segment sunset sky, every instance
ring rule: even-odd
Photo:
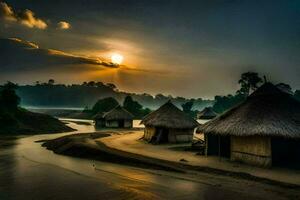
[[[51,78],[60,83],[80,83],[91,80],[115,83],[120,90],[131,92],[156,94],[161,93],[168,95],[178,96],[212,98],[216,94],[222,95],[234,92],[238,87],[237,81],[241,73],[251,70],[267,76],[270,81],[288,83],[295,89],[300,89],[300,0],[281,1],[261,0],[231,0],[225,1],[177,0],[127,0],[61,1],[7,0],[0,3],[0,82],[13,81],[21,84],[39,81],[46,81]],[[111,63],[112,55],[122,63],[118,65]]]

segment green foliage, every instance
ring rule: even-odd
[[[4,111],[12,111],[12,112],[18,109],[18,105],[20,104],[20,100],[19,96],[16,95],[15,90],[17,87],[17,85],[13,83],[9,82],[2,86],[0,93],[0,109]]]
[[[108,98],[105,98],[98,100],[96,104],[93,106],[92,111],[93,114],[102,113],[107,112],[119,105],[118,101],[115,99],[111,97],[106,97]]]
[[[186,102],[182,104],[181,105],[181,106],[183,110],[183,112],[184,112],[193,118],[195,118],[197,114],[198,111],[196,110],[197,111],[192,110],[194,103],[195,100],[193,99],[191,100]]]
[[[143,109],[143,106],[136,101],[133,100],[131,96],[126,96],[123,103],[123,107],[128,111],[136,117],[139,118],[145,117],[144,116],[151,112],[151,110],[147,108]]]
[[[218,113],[221,113],[227,110],[244,101],[246,98],[245,96],[241,94],[237,94],[237,95],[218,96],[215,96],[215,104],[213,106],[213,110]]]
[[[15,134],[40,133],[38,134],[44,133],[48,133],[66,131],[71,131],[72,129],[66,126],[61,122],[59,120],[47,115],[34,113],[30,112],[23,108],[19,107],[20,102],[20,98],[15,92],[17,85],[10,82],[0,87],[0,134]]]
[[[260,83],[262,83],[262,80],[256,72],[247,72],[240,75],[242,76],[238,82],[240,84],[240,88],[236,93],[236,95],[232,95],[230,94],[226,96],[215,96],[214,101],[215,99],[215,103],[213,106],[213,110],[218,113],[221,113],[231,108],[244,101],[250,93],[250,91],[254,91],[258,88]]]
[[[258,84],[262,82],[262,80],[259,76],[258,73],[254,72],[248,72],[241,74],[241,77],[239,81],[238,82],[241,86],[240,90],[237,91],[237,94],[239,94],[247,96],[250,94],[250,90],[254,91],[255,90],[259,87]]]

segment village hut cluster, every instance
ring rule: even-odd
[[[234,161],[240,161],[245,163],[267,167],[274,165],[289,165],[293,166],[297,163],[300,163],[300,103],[289,94],[282,91],[270,83],[265,83],[248,97],[246,101],[198,128],[197,132],[205,134],[206,151],[206,155],[215,155],[229,158]]]
[[[95,126],[98,128],[132,128],[133,124],[133,120],[134,116],[129,112],[125,109],[119,105],[107,113],[101,114],[103,113],[97,114],[94,118],[95,122]]]
[[[144,134],[144,139],[149,142],[157,144],[162,143],[173,143],[190,142],[193,140],[194,132],[195,128],[199,125],[197,121],[187,115],[173,104],[169,101],[160,107],[160,108],[144,117],[144,119],[140,122],[145,125]]]
[[[145,125],[143,139],[153,144],[168,143],[178,143],[187,142],[192,144],[195,129],[197,126],[197,133],[204,134],[204,138],[205,154],[208,156],[213,155],[228,158],[234,161],[238,161],[254,165],[269,167],[273,165],[289,165],[300,164],[300,103],[289,94],[279,89],[271,83],[266,82],[254,92],[241,104],[218,116],[210,106],[197,114],[197,119],[211,120],[202,125],[182,111],[169,101],[143,118],[141,124]],[[118,106],[105,114],[97,115],[95,119],[97,127],[120,128],[132,128],[133,115],[120,106]]]

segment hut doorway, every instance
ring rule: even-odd
[[[230,142],[230,136],[219,136],[219,146],[220,150],[219,155],[222,157],[230,158],[230,154],[231,150],[230,145],[231,147]]]
[[[125,127],[125,123],[124,120],[118,120],[118,127],[120,128],[124,128]]]
[[[295,140],[283,138],[273,138],[271,139],[272,159],[272,165],[277,166],[283,166],[291,168],[295,168],[300,169],[300,140]]]
[[[168,142],[169,130],[166,128],[156,128],[155,131],[155,133],[151,140],[151,143],[159,144],[163,143],[167,143]]]
[[[231,152],[230,145],[230,136],[223,136],[213,135],[209,135],[205,137],[207,141],[206,143],[207,147],[207,155],[212,155],[219,156],[223,157],[230,158],[230,150]]]

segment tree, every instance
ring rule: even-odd
[[[248,72],[241,74],[241,77],[239,81],[238,82],[241,86],[240,90],[237,91],[237,94],[239,94],[247,96],[249,95],[251,90],[253,91],[257,89],[259,87],[258,84],[262,82],[262,80],[258,75],[258,73],[254,72]]]
[[[95,86],[95,82],[93,81],[89,81],[87,84],[87,86],[92,87],[94,87]]]
[[[246,97],[246,96],[242,94],[238,94],[234,95],[220,96],[215,96],[214,101],[215,99],[215,102],[213,106],[213,110],[218,113],[221,113],[244,101]]]
[[[17,110],[18,106],[20,103],[20,97],[16,94],[15,90],[17,89],[17,85],[11,82],[7,82],[4,86],[2,86],[0,93],[0,109],[2,110],[13,111]]]
[[[193,100],[189,100],[191,101],[186,101],[188,102],[184,103],[181,105],[184,112],[186,113],[190,113],[192,109],[194,101]]]
[[[113,90],[115,90],[117,87],[112,83],[107,83],[106,85]]]
[[[54,85],[55,82],[54,79],[49,79],[48,81],[48,85]]]
[[[134,115],[138,115],[140,114],[140,110],[144,107],[136,101],[133,100],[131,96],[126,96],[123,103],[123,107]]]
[[[123,107],[132,114],[136,117],[140,118],[151,112],[151,110],[147,108],[145,109],[143,109],[143,106],[138,102],[133,100],[131,96],[126,96],[123,103]]]
[[[196,115],[197,111],[194,111],[192,110],[194,102],[194,99],[192,99],[182,104],[181,106],[183,110],[183,112],[184,112],[190,116],[194,118]]]
[[[97,103],[93,106],[92,111],[93,114],[102,113],[107,112],[119,105],[119,104],[116,99],[112,98],[113,97],[107,97],[109,98],[104,98],[97,101]]]

